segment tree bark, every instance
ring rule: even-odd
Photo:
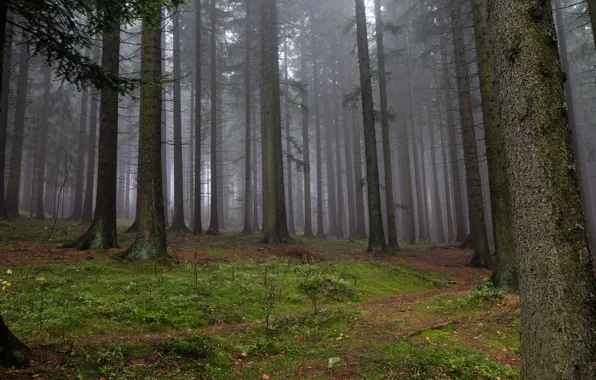
[[[1,26],[3,29],[0,41],[3,45],[2,49],[0,52],[3,56],[1,63],[0,74],[2,78],[0,85],[0,175],[0,220],[8,218],[7,210],[5,200],[5,174],[6,143],[8,124],[8,113],[10,86],[12,55],[12,51],[13,29],[12,25],[6,26],[6,13],[0,8],[0,12],[5,13],[0,16],[5,18]]]
[[[88,152],[87,163],[86,186],[85,195],[85,201],[83,207],[82,223],[88,224],[92,222],[93,218],[93,205],[96,173],[95,175],[96,154],[98,102],[99,94],[97,91],[92,91],[90,123],[89,128],[89,138],[87,148]],[[92,57],[95,62],[99,61],[100,57],[100,43],[97,39],[93,50]]]
[[[180,45],[180,11],[177,6],[172,13],[174,13],[173,22],[173,75],[174,79],[173,88],[173,97],[174,109],[173,111],[174,125],[174,212],[170,230],[177,232],[189,232],[185,222],[184,211],[184,182],[182,144],[182,115],[181,83],[181,60],[180,56],[181,52]]]
[[[203,233],[201,204],[202,200],[201,174],[201,168],[202,118],[202,72],[201,67],[203,62],[202,57],[201,45],[202,39],[202,11],[201,0],[196,0],[195,19],[195,127],[195,150],[194,163],[195,167],[194,180],[194,214],[193,233],[200,235]]]
[[[211,20],[210,29],[210,57],[211,93],[211,153],[210,165],[211,183],[211,196],[210,225],[206,234],[215,235],[219,235],[218,201],[218,183],[219,179],[217,175],[218,171],[217,164],[218,155],[217,154],[217,77],[216,58],[216,27],[217,23],[216,14],[217,13],[215,0],[211,0],[210,13]]]
[[[550,2],[531,0],[522,2],[509,0],[490,0],[488,4],[488,22],[490,36],[494,45],[497,96],[511,198],[511,216],[519,273],[521,316],[521,377],[527,379],[593,379],[596,368],[596,282],[580,197],[577,173],[571,146],[564,92],[564,75],[561,68]]]
[[[87,136],[86,132],[88,113],[88,91],[84,88],[81,94],[81,106],[79,126],[78,150],[76,168],[76,178],[74,206],[73,212],[70,219],[74,221],[78,221],[82,219],[83,203],[83,190],[84,178],[85,160],[86,140]]]
[[[14,124],[10,158],[11,156],[6,199],[7,214],[9,219],[18,219],[20,215],[19,207],[20,203],[20,193],[21,171],[24,139],[25,117],[27,102],[29,71],[29,60],[30,58],[26,41],[26,36],[22,35],[21,40],[19,63],[19,71],[18,75]]]
[[[284,103],[284,114],[286,143],[286,159],[287,181],[287,200],[288,222],[288,230],[291,235],[295,235],[294,217],[293,198],[292,162],[291,157],[292,143],[290,130],[291,120],[291,116],[289,104],[289,89],[288,58],[287,35],[284,35],[284,68],[285,90],[286,97]]]
[[[340,113],[339,111],[337,91],[338,84],[336,59],[338,59],[337,48],[338,43],[337,38],[335,38],[334,45],[334,52],[332,60],[332,82],[333,98],[334,130],[333,132],[335,140],[336,174],[337,204],[337,212],[336,237],[343,238],[344,234],[345,206],[344,193],[343,189],[345,185],[342,173],[342,166],[340,142],[340,137],[342,133],[339,122]]]
[[[144,260],[151,259],[165,260],[167,256],[166,243],[166,226],[163,201],[161,146],[162,146],[161,132],[162,94],[162,85],[153,83],[162,76],[161,55],[161,27],[160,22],[161,12],[156,6],[151,15],[143,21],[141,48],[141,75],[146,81],[141,88],[140,148],[138,153],[143,156],[140,161],[138,185],[140,189],[141,201],[139,224],[139,231],[135,240],[131,246],[119,256],[125,258],[140,259]]]
[[[511,221],[511,207],[504,153],[505,146],[500,131],[500,117],[496,100],[495,86],[496,74],[494,66],[493,48],[488,33],[488,18],[486,1],[480,0],[472,0],[472,6],[476,51],[478,66],[484,125],[487,162],[488,166],[491,209],[496,261],[492,279],[495,286],[517,289],[518,285],[518,277],[512,226]]]
[[[101,92],[99,144],[98,149],[98,179],[96,199],[96,206],[92,223],[87,232],[73,242],[64,245],[65,248],[73,248],[77,250],[117,248],[117,210],[117,178],[118,136],[118,94],[104,87]],[[120,25],[115,25],[113,29],[115,33],[103,36],[102,50],[102,68],[114,75],[119,75],[120,49]]]
[[[458,0],[450,0],[450,11],[452,26],[452,33],[454,41],[454,52],[462,135],[464,150],[464,163],[466,174],[466,183],[468,195],[468,208],[473,250],[473,257],[470,266],[492,268],[492,260],[488,244],[484,212],[484,203],[482,195],[481,182],[478,163],[478,158],[474,123],[467,63],[460,12],[460,5]]]
[[[375,253],[388,251],[384,235],[381,210],[381,204],[379,182],[379,173],[376,143],[376,136],[374,118],[371,72],[369,59],[365,8],[364,4],[364,0],[355,0],[356,6],[356,16],[357,32],[358,52],[363,118],[367,180],[367,186],[369,221],[369,238],[368,251]]]
[[[442,243],[446,241],[443,220],[443,213],[440,199],[439,188],[439,184],[437,170],[438,169],[436,157],[435,130],[433,120],[430,115],[431,109],[427,108],[428,115],[427,124],[430,145],[432,178],[432,187],[433,191],[432,206],[433,214],[436,221],[436,231],[437,241]]]
[[[288,243],[290,239],[288,231],[285,204],[284,179],[283,172],[283,154],[281,134],[281,120],[278,47],[277,14],[277,7],[276,0],[261,0],[261,34],[262,64],[264,99],[264,115],[263,125],[265,133],[263,137],[266,141],[266,149],[264,153],[264,172],[267,177],[267,205],[267,222],[263,227],[262,243]]]
[[[387,207],[387,225],[388,231],[387,236],[389,249],[393,250],[398,248],[397,231],[395,211],[395,204],[393,192],[393,184],[389,129],[389,120],[387,94],[386,74],[383,31],[384,27],[382,19],[381,6],[381,0],[375,0],[374,4],[375,12],[376,41],[379,78],[379,84],[381,115],[383,158],[385,178],[385,195]]]
[[[306,32],[304,24],[304,16],[302,11],[300,17],[300,35],[299,39],[300,49],[300,75],[304,88],[300,89],[301,97],[301,111],[303,150],[304,193],[304,236],[309,238],[314,236],[312,226],[311,188],[310,190],[311,180],[310,147],[309,143],[308,102],[308,91],[306,87],[307,83],[306,64]]]
[[[311,42],[313,66],[313,79],[314,101],[315,122],[316,132],[315,136],[316,140],[316,151],[317,155],[316,160],[317,205],[317,238],[325,238],[325,235],[323,223],[323,202],[322,179],[322,163],[321,140],[321,127],[319,103],[319,69],[317,61],[316,42],[316,37],[314,31],[311,29]]]
[[[324,110],[328,110],[324,114],[325,154],[326,173],[327,207],[329,227],[329,235],[336,237],[338,235],[337,230],[337,209],[336,188],[335,169],[333,163],[335,159],[333,129],[333,124],[334,122],[329,103],[330,94],[329,93],[329,86],[326,85],[323,90],[323,97],[322,101]],[[329,82],[329,77],[323,80],[327,83]]]
[[[363,165],[362,158],[362,146],[360,128],[359,124],[357,120],[356,111],[352,118],[355,164],[355,175],[356,199],[356,231],[353,238],[358,239],[363,239],[367,238],[367,235],[364,216],[364,194],[363,190],[365,185],[365,181],[362,169]]]
[[[252,188],[251,178],[252,174],[251,157],[251,141],[252,137],[251,112],[251,98],[252,94],[251,89],[251,56],[250,51],[252,46],[251,33],[252,0],[245,0],[246,4],[245,37],[245,108],[245,155],[244,159],[245,163],[244,172],[244,188],[243,211],[243,218],[244,224],[242,234],[252,235],[251,214]]]

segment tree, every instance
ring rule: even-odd
[[[21,37],[21,42],[19,57],[19,69],[17,83],[17,88],[15,110],[15,116],[13,128],[13,133],[9,173],[6,196],[6,206],[8,218],[13,219],[18,219],[20,215],[19,207],[20,195],[21,172],[25,123],[25,114],[27,102],[27,94],[29,74],[29,55],[25,37]]]
[[[470,265],[473,266],[491,268],[492,262],[488,242],[484,216],[484,203],[482,195],[474,122],[473,117],[467,61],[463,36],[463,32],[460,14],[460,5],[458,0],[450,0],[450,11],[454,44],[454,52],[459,105],[464,153],[464,163],[466,175],[466,185],[468,193],[468,206],[470,225],[470,233],[472,245],[474,252]]]
[[[244,224],[242,233],[252,235],[251,214],[252,187],[251,178],[252,173],[251,156],[251,140],[252,138],[251,125],[251,56],[250,51],[252,42],[251,29],[252,4],[251,0],[246,0],[245,52],[245,129],[245,155],[244,160],[245,164],[244,171],[244,188],[243,211],[243,220]]]
[[[367,181],[368,208],[369,214],[369,240],[368,251],[376,253],[382,251],[386,251],[387,247],[384,236],[381,211],[381,206],[379,182],[379,173],[376,143],[372,89],[371,72],[369,58],[365,9],[364,0],[355,0],[356,6],[357,39],[358,45],[358,55],[360,78],[363,119],[365,146]]]
[[[167,256],[166,241],[166,224],[163,205],[161,153],[161,136],[162,88],[160,80],[162,74],[161,59],[161,13],[158,5],[153,5],[153,13],[143,19],[143,24],[141,48],[141,76],[145,79],[145,83],[141,88],[140,141],[139,153],[144,158],[140,161],[138,186],[140,187],[141,203],[139,221],[139,230],[136,238],[132,245],[119,256],[146,260],[155,258],[165,260]]]
[[[195,149],[195,164],[194,189],[195,193],[194,216],[194,233],[199,235],[203,233],[202,223],[201,200],[202,202],[201,181],[201,147],[202,109],[201,105],[202,95],[202,80],[201,76],[202,54],[201,50],[202,32],[202,13],[201,0],[196,0],[195,18],[196,22],[195,27],[195,89]]]
[[[321,127],[319,99],[319,68],[317,60],[317,50],[316,37],[313,29],[311,32],[311,42],[313,70],[313,78],[314,104],[316,135],[315,133],[317,158],[316,159],[316,169],[317,173],[316,177],[317,191],[317,231],[316,238],[325,238],[323,222],[323,202],[322,179]],[[311,12],[311,22],[313,22],[314,12]]]
[[[501,124],[511,201],[511,221],[519,267],[519,284],[521,296],[521,377],[529,379],[592,379],[596,370],[596,281],[579,192],[576,168],[571,148],[564,94],[564,75],[561,68],[550,2],[535,0],[521,2],[509,0],[490,0],[488,4],[488,28],[494,51],[498,111],[501,116]]]
[[[77,250],[94,249],[118,248],[117,237],[116,210],[118,131],[118,93],[108,88],[103,88],[101,92],[100,119],[98,153],[98,170],[96,200],[96,206],[92,223],[86,233],[74,241],[63,246]],[[120,25],[113,25],[112,33],[103,36],[102,51],[102,67],[115,75],[119,74],[120,51]]]
[[[207,234],[215,235],[219,234],[218,199],[218,170],[217,165],[218,161],[217,148],[217,137],[218,133],[217,128],[217,86],[216,47],[216,38],[217,12],[215,0],[211,0],[210,13],[211,20],[210,29],[210,53],[211,97],[211,154],[210,165],[211,187],[211,196],[210,225]]]
[[[182,232],[187,232],[188,230],[185,224],[184,211],[184,199],[182,149],[182,123],[181,116],[182,112],[181,101],[181,87],[180,83],[181,79],[180,36],[180,13],[179,8],[174,8],[173,27],[173,73],[174,81],[173,85],[174,105],[174,109],[173,113],[174,119],[174,212],[171,227],[171,231]]]
[[[395,203],[393,195],[393,185],[391,155],[389,136],[389,114],[387,101],[387,97],[385,59],[383,36],[384,25],[383,24],[381,10],[381,0],[375,0],[374,4],[375,10],[375,18],[376,38],[379,79],[378,83],[380,95],[381,117],[383,154],[385,179],[385,194],[387,206],[388,246],[392,249],[399,248],[397,238],[397,231],[395,213]]]
[[[3,67],[0,75],[3,75],[0,99],[2,103],[0,106],[0,219],[7,219],[7,213],[5,201],[5,180],[4,176],[5,170],[6,141],[8,126],[8,97],[10,90],[10,84],[12,57],[12,50],[13,30],[12,25],[9,25],[8,30],[5,31],[5,37],[2,38],[5,45],[3,51]]]
[[[308,112],[308,92],[306,88],[307,79],[306,68],[306,32],[304,22],[304,15],[302,11],[300,14],[300,35],[299,39],[300,53],[300,76],[303,88],[300,89],[302,132],[304,172],[304,217],[305,221],[304,226],[304,237],[313,237],[312,222],[311,192],[310,187],[311,182],[310,173],[310,156]]]
[[[267,186],[265,190],[267,194],[266,211],[267,219],[263,226],[263,243],[286,243],[290,241],[287,223],[285,200],[283,168],[283,158],[281,132],[280,83],[277,20],[277,0],[261,0],[261,39],[264,107],[263,119],[264,136],[266,149],[263,153],[264,173],[267,177]]]
[[[511,209],[509,189],[507,185],[507,178],[503,139],[500,133],[500,117],[496,100],[496,91],[494,87],[496,75],[491,41],[488,32],[488,18],[486,1],[478,0],[473,0],[472,5],[476,52],[478,64],[485,136],[486,153],[489,173],[489,183],[495,250],[496,263],[492,277],[493,283],[498,287],[517,288],[517,267],[510,214]]]

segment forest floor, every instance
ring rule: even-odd
[[[1,379],[431,379],[504,379],[519,378],[519,296],[493,289],[487,282],[490,271],[465,267],[471,253],[448,246],[405,246],[394,256],[375,256],[365,253],[366,241],[300,239],[292,246],[262,246],[256,238],[229,231],[217,237],[169,234],[169,253],[176,263],[166,266],[153,263],[124,263],[111,259],[112,252],[94,251],[75,252],[59,248],[60,244],[77,237],[85,228],[68,222],[25,222],[16,225],[0,224],[0,312],[12,331],[33,349],[37,357],[27,369],[0,369]],[[130,244],[132,234],[119,234],[121,245]]]

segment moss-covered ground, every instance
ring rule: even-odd
[[[52,223],[24,222],[14,225],[0,224],[0,312],[12,331],[34,349],[36,357],[30,369],[0,369],[1,379],[41,378],[46,379],[446,379],[499,379],[518,378],[519,328],[517,296],[493,289],[486,283],[487,271],[463,267],[468,253],[448,247],[407,247],[393,256],[372,256],[364,252],[367,242],[348,240],[299,240],[295,246],[259,246],[257,236],[247,237],[231,231],[216,237],[168,236],[172,265],[112,260],[113,251],[72,252],[60,248],[60,244],[76,237],[85,228],[65,222]],[[125,247],[133,237],[122,233],[119,239]]]

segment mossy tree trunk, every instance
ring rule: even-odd
[[[143,259],[163,259],[167,258],[166,241],[166,224],[163,204],[164,200],[162,191],[161,140],[162,86],[156,83],[160,80],[162,74],[161,57],[161,13],[159,7],[154,8],[152,15],[143,20],[143,25],[141,47],[141,75],[146,83],[141,86],[140,145],[139,153],[143,156],[140,162],[138,183],[141,199],[138,234],[132,245],[124,252],[120,256],[124,258]]]
[[[494,86],[496,75],[492,47],[487,29],[487,8],[485,0],[472,0],[472,9],[477,59],[478,64],[485,137],[486,152],[489,175],[489,183],[496,261],[492,279],[496,287],[506,287],[516,289],[518,285],[517,267],[511,220],[511,210],[509,189],[507,185],[507,178],[504,151],[504,144],[500,129],[500,118],[496,102],[496,95]]]
[[[92,223],[87,232],[74,241],[63,246],[78,250],[93,249],[109,249],[118,247],[117,238],[116,210],[117,206],[117,167],[118,145],[118,93],[105,89],[101,89],[100,124],[98,151],[98,180],[96,198],[96,206]],[[102,56],[102,68],[114,75],[119,75],[120,49],[120,25],[114,25],[114,33],[103,37]]]
[[[384,186],[387,209],[388,247],[391,249],[399,248],[397,239],[396,212],[393,190],[393,174],[391,158],[389,127],[389,121],[385,61],[384,44],[383,33],[384,29],[381,10],[381,0],[375,0],[374,4],[375,12],[376,40],[379,77],[379,87],[380,97],[381,117],[383,156],[385,178],[385,182]]]
[[[513,0],[490,0],[488,4],[489,35],[494,46],[495,69],[498,74],[495,81],[507,169],[507,176],[511,199],[511,219],[518,262],[521,312],[521,377],[525,379],[593,379],[596,369],[596,283],[578,186],[578,179],[571,147],[564,93],[564,75],[561,68],[550,2],[538,0],[517,1]]]
[[[376,137],[374,116],[371,71],[369,59],[369,55],[367,35],[366,16],[364,0],[355,0],[356,6],[356,16],[357,32],[358,52],[363,118],[367,180],[367,188],[369,219],[369,238],[368,251],[375,253],[387,251],[387,246],[384,235],[382,219],[381,206],[378,162],[376,144]]]
[[[460,4],[458,0],[450,0],[449,9],[452,23],[451,27],[454,43],[454,53],[455,63],[462,136],[464,151],[464,163],[466,175],[466,184],[468,196],[468,206],[472,245],[473,249],[473,256],[470,266],[492,268],[492,260],[488,244],[484,212],[484,203],[482,195],[476,140],[468,72],[468,64],[466,55],[460,11]]]
[[[266,211],[267,219],[263,229],[262,243],[286,243],[290,241],[287,224],[285,201],[281,128],[280,88],[277,19],[277,7],[276,0],[261,0],[261,38],[264,103],[263,123],[266,146],[264,153],[264,173],[267,177],[267,196]]]
[[[9,219],[18,219],[20,215],[19,205],[20,201],[20,192],[21,172],[23,149],[26,110],[29,73],[29,62],[30,56],[28,52],[28,46],[26,43],[26,36],[22,34],[21,41],[19,63],[19,69],[17,83],[17,88],[15,110],[15,117],[13,127],[13,133],[11,149],[9,173],[6,196],[6,204],[7,214]]]

